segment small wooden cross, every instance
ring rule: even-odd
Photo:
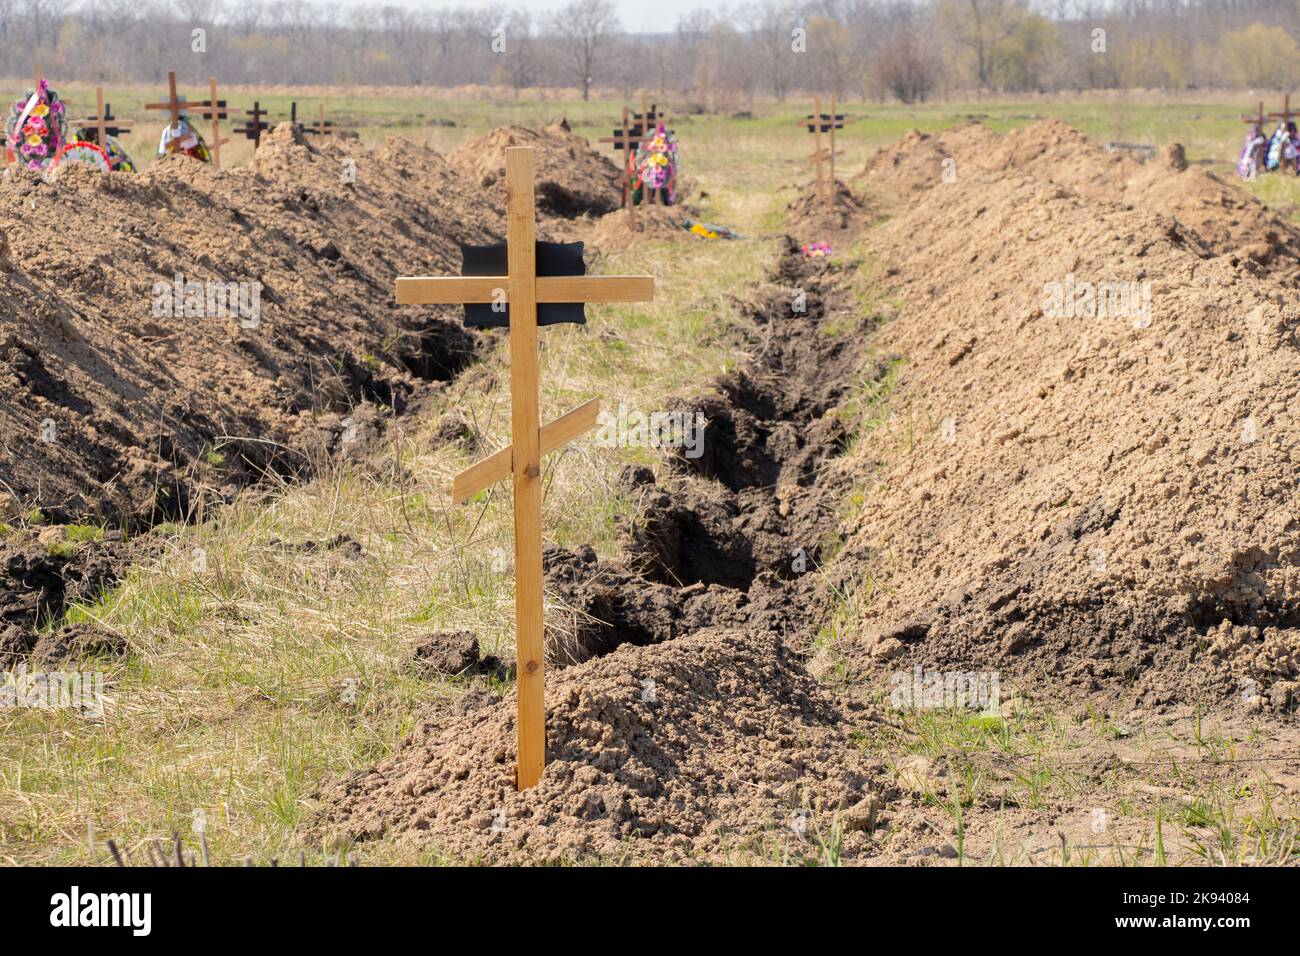
[[[255,101],[252,109],[244,112],[251,117],[246,121],[246,125],[235,132],[245,136],[249,139],[253,140],[255,149],[260,145],[260,135],[269,128],[269,124],[261,118],[270,114],[260,108],[260,101]]]
[[[843,115],[835,113],[836,99],[833,93],[830,102],[831,113],[827,114],[822,112],[820,95],[814,97],[814,113],[801,120],[796,121],[796,125],[802,126],[815,136],[815,151],[807,158],[816,165],[817,187],[820,191],[823,181],[823,163],[829,160],[829,179],[826,197],[830,206],[834,208],[836,196],[835,175],[835,158],[837,154],[835,142],[835,130],[843,128]],[[822,132],[829,132],[829,150],[822,146]]]
[[[534,184],[534,151],[530,146],[506,148],[507,227],[507,275],[398,278],[395,298],[399,304],[508,303],[511,375],[512,445],[474,464],[454,478],[452,498],[457,504],[499,480],[513,477],[515,549],[518,740],[517,788],[528,789],[539,781],[545,764],[544,640],[542,546],[542,499],[541,456],[575,439],[596,425],[599,403],[595,398],[542,427],[538,407],[538,305],[548,303],[639,302],[653,299],[653,276],[538,276]]]
[[[1263,101],[1259,101],[1257,114],[1253,116],[1249,115],[1244,115],[1240,118],[1243,122],[1257,124],[1263,131],[1267,117],[1264,112]]]
[[[108,138],[118,136],[130,130],[133,124],[128,121],[122,121],[113,116],[110,105],[105,102],[103,91],[103,87],[96,87],[96,99],[97,105],[95,115],[84,118],[84,122],[92,123],[96,133],[96,142],[106,153],[108,149]]]
[[[215,170],[221,168],[220,152],[221,146],[230,143],[230,139],[221,137],[220,120],[228,118],[227,105],[225,101],[218,99],[217,90],[217,82],[214,76],[209,78],[210,98],[206,103],[194,104],[199,108],[198,112],[203,118],[212,120],[212,141],[209,145]]]
[[[623,173],[620,182],[623,192],[623,204],[629,214],[629,222],[632,229],[636,229],[635,205],[632,199],[632,186],[634,177],[635,155],[636,148],[646,137],[633,131],[629,122],[629,111],[626,105],[623,109],[621,130],[615,129],[612,136],[599,139],[599,143],[613,143],[615,149],[624,151]]]
[[[324,136],[333,134],[335,131],[335,127],[334,123],[325,119],[325,113],[323,103],[319,105],[319,116],[315,127],[308,126],[303,129],[305,134]],[[291,119],[296,125],[296,103],[292,103]]]

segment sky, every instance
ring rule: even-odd
[[[723,5],[713,0],[611,0],[618,13],[623,30],[634,33],[673,32],[680,15],[705,7],[716,10]],[[346,0],[352,6],[370,6],[389,3],[415,9],[430,9],[464,7],[480,7],[492,5],[488,0]],[[566,5],[567,0],[498,0],[510,7],[519,6],[527,9],[535,15],[555,10]]]

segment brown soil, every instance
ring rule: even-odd
[[[1060,120],[1047,119],[1001,136],[974,122],[935,135],[912,131],[899,142],[876,153],[853,183],[883,207],[895,211],[937,189],[945,192],[968,175],[996,175],[1008,170],[1061,185],[1081,199],[1125,206],[1172,218],[1206,244],[1213,255],[1228,254],[1256,261],[1290,284],[1300,280],[1300,231],[1253,196],[1205,169],[1187,164],[1180,145],[1170,143],[1156,160],[1143,163],[1122,152],[1109,152]]]
[[[132,554],[146,554],[148,544],[128,544],[120,532],[108,531],[103,542],[87,542],[73,546],[49,533],[58,529],[47,529],[44,539],[35,531],[16,531],[0,541],[0,670],[35,651],[40,661],[51,660],[78,650],[104,649],[108,644],[122,650],[124,643],[116,634],[92,649],[85,630],[40,636],[33,626],[60,619],[67,605],[75,601],[93,603],[103,591],[116,583],[122,566]]]
[[[912,136],[871,163],[861,184],[876,196],[898,188],[900,170],[930,170],[938,151],[958,158],[956,180],[922,190],[871,238],[890,292],[905,304],[878,337],[877,348],[904,356],[891,431],[912,435],[881,474],[849,553],[871,568],[877,599],[864,616],[865,645],[852,653],[862,672],[878,674],[913,666],[1013,673],[1034,698],[1088,693],[1117,705],[1148,707],[1193,700],[1234,701],[1279,709],[1294,705],[1300,672],[1300,521],[1295,479],[1300,455],[1296,416],[1300,379],[1300,310],[1289,304],[1295,233],[1237,190],[1194,168],[1113,158],[1056,122],[1000,137],[970,126],[941,137]],[[1068,274],[1081,282],[1150,282],[1150,324],[1129,317],[1058,317],[1044,306],[1047,283],[1064,283]],[[1239,251],[1254,221],[1283,236],[1267,266]]]
[[[502,127],[466,143],[449,156],[450,163],[469,181],[487,189],[505,182],[505,148],[530,145],[535,151],[536,201],[539,214],[570,219],[587,215],[601,216],[617,209],[620,204],[619,167],[561,121],[539,131],[515,126]]]
[[[396,309],[392,304],[396,276],[458,272],[458,242],[490,242],[502,236],[504,188],[485,188],[429,149],[395,138],[372,152],[342,142],[308,143],[286,123],[266,135],[250,166],[220,172],[178,156],[159,161],[141,175],[106,178],[74,165],[49,184],[21,172],[0,182],[0,394],[0,521],[19,526],[36,510],[53,525],[87,520],[136,531],[172,519],[202,520],[208,505],[230,500],[240,488],[263,479],[306,478],[332,457],[365,460],[393,415],[405,413],[473,361],[480,343],[453,308]],[[0,656],[30,652],[38,623],[61,615],[65,593],[87,601],[113,582],[130,549],[87,545],[70,558],[54,557],[32,533],[7,542],[0,572]],[[187,282],[260,283],[260,316],[255,328],[229,318],[157,314],[155,283],[171,283],[179,273]],[[542,192],[557,204],[615,202],[606,162],[565,130],[553,127],[539,134],[511,129],[488,135],[490,144],[528,141],[540,147],[542,171],[574,153],[577,178],[589,181],[590,196],[567,199],[551,179]],[[447,441],[473,441],[464,424],[448,423]]]
[[[6,454],[0,513],[23,514],[35,506],[60,523],[87,515],[130,526],[183,515],[267,472],[300,475],[336,446],[345,429],[340,420],[364,402],[401,412],[423,383],[449,379],[474,355],[477,338],[452,321],[452,311],[396,310],[390,305],[397,275],[454,271],[460,263],[456,240],[484,241],[500,234],[503,214],[433,152],[394,139],[373,154],[349,154],[344,146],[304,144],[286,123],[268,135],[250,167],[218,172],[180,156],[161,161],[139,176],[104,177],[73,166],[50,185],[26,173],[0,183],[0,228],[8,237],[13,270],[0,275],[0,391],[19,400],[0,404],[0,437]],[[179,274],[190,281],[261,282],[261,325],[243,329],[238,319],[156,316],[154,285]],[[341,182],[344,158],[356,160],[356,184]],[[40,441],[46,420],[53,421],[53,441]]]
[[[863,232],[873,221],[874,215],[867,202],[849,186],[837,179],[833,207],[827,200],[824,188],[810,187],[789,203],[786,212],[786,227],[801,243],[828,242],[833,247],[850,242]]]
[[[325,787],[313,833],[333,841],[365,840],[386,834],[425,843],[457,858],[495,862],[651,854],[658,861],[716,861],[740,858],[817,857],[817,829],[838,818],[866,821],[871,800],[879,798],[879,767],[861,757],[848,734],[875,717],[858,707],[855,715],[809,678],[803,661],[828,598],[814,575],[850,478],[839,457],[848,431],[837,411],[857,378],[862,335],[827,335],[820,327],[830,315],[842,321],[851,307],[841,276],[827,262],[805,262],[791,241],[781,262],[780,285],[754,314],[753,366],[722,378],[701,406],[707,420],[701,458],[672,457],[665,487],[644,469],[625,476],[640,497],[639,517],[626,530],[626,566],[600,561],[590,549],[547,551],[548,620],[548,766],[540,786],[521,794],[513,790],[514,701],[489,698],[467,712],[430,718],[400,751],[370,772],[359,772]],[[844,842],[849,858],[871,852],[864,821]],[[796,282],[808,292],[807,313],[793,315],[788,291]],[[804,812],[816,812],[815,825],[800,833]]]

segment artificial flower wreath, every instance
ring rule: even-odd
[[[41,80],[39,89],[29,92],[21,99],[12,103],[5,129],[8,158],[31,170],[40,171],[55,163],[64,144],[67,130],[64,105],[56,91],[50,89],[47,80]]]

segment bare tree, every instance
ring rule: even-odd
[[[584,101],[589,100],[597,59],[619,30],[618,19],[610,0],[575,0],[551,16],[550,23],[565,56],[572,76],[580,90]]]

